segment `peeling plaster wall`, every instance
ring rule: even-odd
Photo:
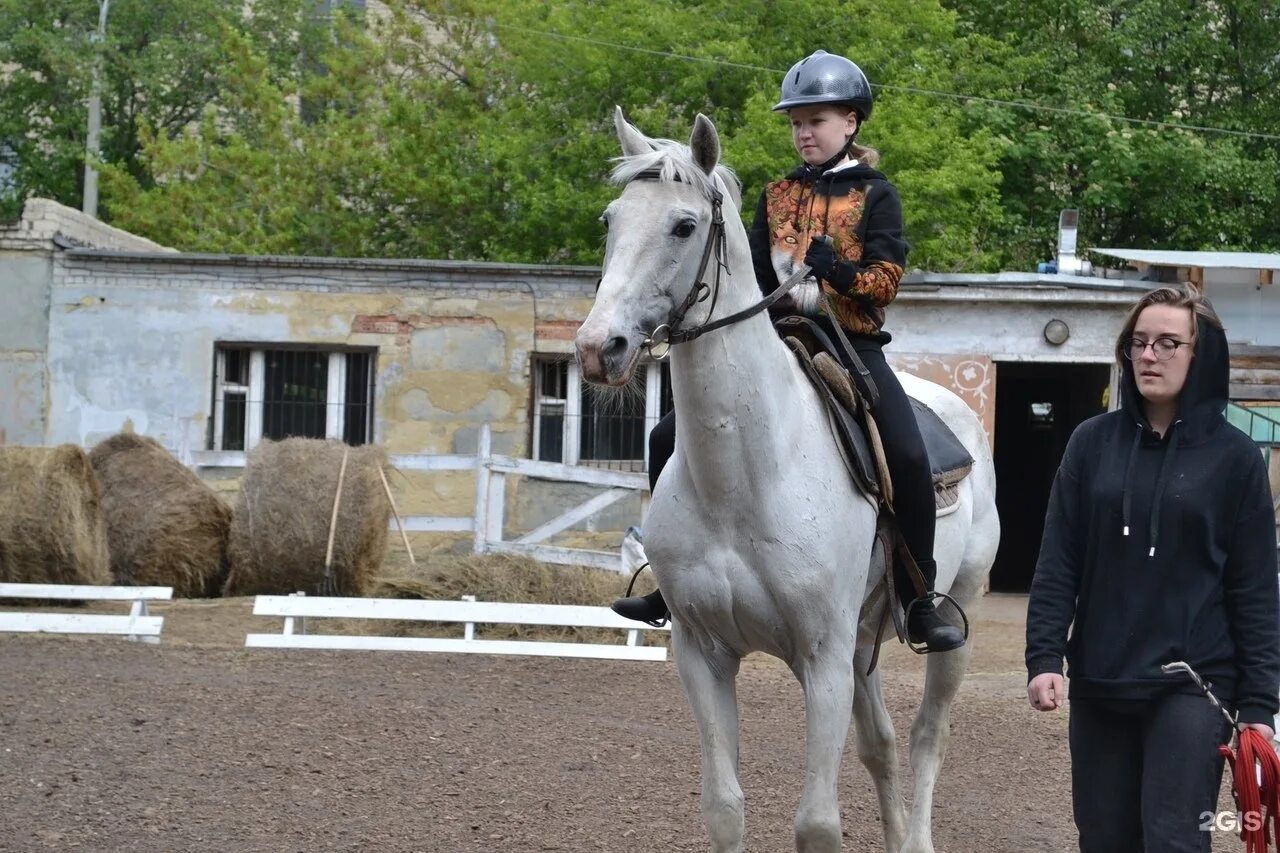
[[[529,362],[535,347],[535,322],[553,324],[586,314],[593,280],[577,270],[430,263],[116,254],[97,252],[69,252],[58,255],[52,299],[48,361],[51,390],[49,439],[90,444],[117,430],[126,420],[172,449],[207,448],[212,402],[214,351],[219,342],[369,347],[376,350],[375,437],[394,453],[463,453],[483,422],[493,424],[495,452],[524,454],[527,441]],[[562,349],[558,337],[542,350]]]
[[[393,453],[473,454],[481,424],[492,425],[494,453],[528,456],[531,354],[571,352],[574,332],[591,307],[597,272],[591,269],[432,262],[209,256],[71,250],[53,254],[48,329],[46,443],[70,441],[89,446],[128,423],[177,452],[207,448],[212,414],[214,354],[217,343],[361,346],[376,350],[374,437]],[[901,366],[961,365],[979,355],[986,370],[999,360],[1106,361],[1121,320],[1136,292],[1055,287],[1027,276],[1023,285],[993,284],[989,278],[951,276],[910,280],[890,313],[891,355]],[[402,514],[471,517],[475,502],[475,479],[471,472],[405,472],[392,478]],[[506,492],[506,535],[511,539],[590,497],[591,488],[512,478]],[[555,537],[554,543],[612,547],[641,513],[639,496],[627,499]],[[466,548],[471,536],[422,534],[414,548]],[[1043,327],[1051,319],[1062,319],[1072,328],[1069,342],[1057,348],[1043,340]],[[988,420],[994,403],[986,384],[965,398]],[[210,472],[222,491],[235,489],[230,472]]]
[[[48,338],[48,306],[52,264],[48,255],[23,252],[0,252],[0,444],[44,444],[46,401],[45,367]]]

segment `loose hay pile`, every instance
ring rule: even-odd
[[[66,444],[55,448],[0,446],[0,581],[21,583],[110,584],[109,560],[99,484],[86,453],[77,446]]]
[[[452,558],[442,557],[432,559],[425,567],[414,569],[404,567],[400,571],[377,578],[374,595],[378,597],[414,599],[458,599],[465,595],[473,595],[481,601],[603,606],[621,595],[628,579],[621,574],[584,567],[552,565],[528,557],[512,555],[472,555]],[[476,636],[487,639],[514,639],[611,643],[620,641],[624,634],[614,630],[563,626],[515,625],[482,625],[476,625]],[[403,636],[455,636],[461,633],[461,626],[437,626],[411,622],[396,622],[391,627],[391,633]],[[661,638],[651,637],[646,640],[650,644],[663,642]],[[379,625],[377,631],[385,632],[387,627]]]
[[[227,546],[232,510],[202,481],[152,438],[123,432],[98,444],[89,455],[101,485],[103,510],[107,525],[111,574],[118,584],[172,586],[176,598],[217,597],[227,574]]]
[[[350,447],[338,441],[293,438],[278,442],[264,442],[250,452],[232,525],[229,549],[231,568],[223,595],[284,594],[302,590],[312,595],[321,590],[334,501],[344,450],[349,452],[333,539],[332,573],[338,594],[352,596],[367,595],[385,554],[391,511],[379,470],[388,463],[385,452],[377,446]]]

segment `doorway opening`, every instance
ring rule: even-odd
[[[1001,540],[990,578],[991,591],[1028,593],[1038,557],[1045,516],[1052,484],[1070,435],[1081,422],[1106,410],[1106,396],[1111,374],[1110,364],[1074,364],[997,362],[996,377],[994,459],[997,483],[997,505],[1001,521]]]

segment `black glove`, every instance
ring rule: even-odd
[[[824,281],[840,293],[847,295],[852,288],[857,270],[854,264],[838,259],[832,242],[826,237],[816,237],[811,240],[803,262],[812,269],[813,276]]]
[[[829,238],[816,237],[811,239],[803,262],[811,268],[813,275],[818,279],[829,280],[837,265],[838,261],[833,245]]]

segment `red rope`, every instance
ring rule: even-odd
[[[1245,845],[1246,853],[1268,853],[1269,845],[1277,838],[1276,829],[1280,806],[1280,758],[1269,740],[1257,729],[1245,729],[1239,733],[1237,752],[1227,745],[1219,746],[1220,753],[1228,759],[1233,777],[1233,792],[1240,819],[1240,836]],[[1258,780],[1259,768],[1261,775],[1261,786]]]

